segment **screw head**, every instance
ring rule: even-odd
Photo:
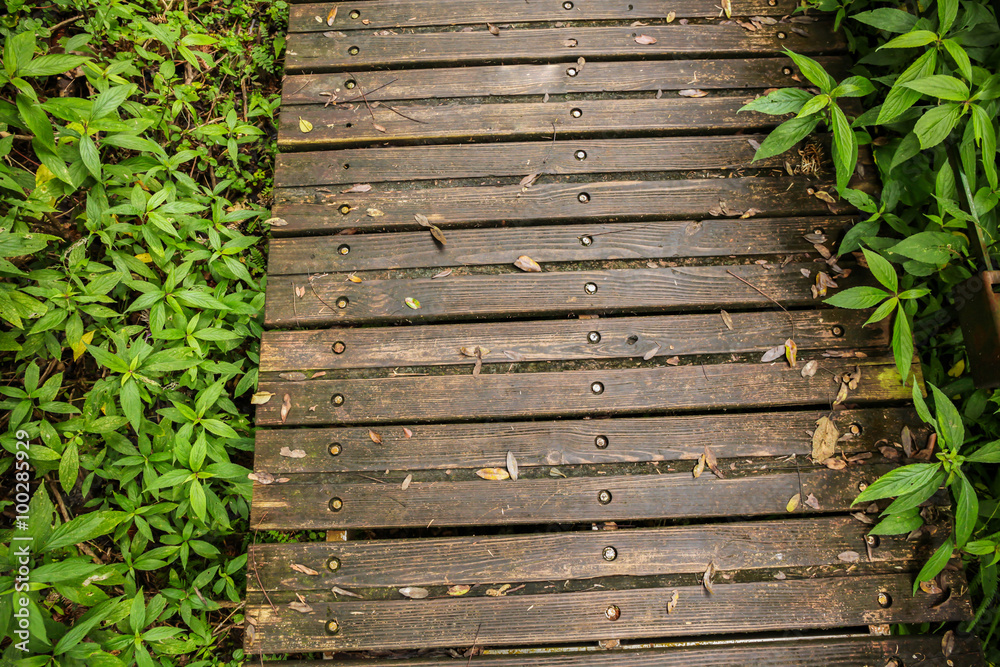
[[[338,406],[343,405],[345,401],[344,396],[340,394],[335,394],[332,398],[333,405]]]
[[[831,330],[832,335],[836,337],[840,337],[844,336],[845,331],[843,327],[839,325],[834,325]]]
[[[563,3],[563,7],[565,10],[569,10],[573,9],[574,5],[574,3],[570,1],[567,1]]]
[[[880,591],[877,595],[877,603],[883,608],[887,608],[891,607],[892,603],[892,598],[887,592]]]
[[[348,89],[352,89],[356,86],[356,82],[353,80],[347,80],[345,83],[345,88]]]
[[[327,562],[327,566],[330,571],[336,571],[340,569],[341,563],[339,559],[335,557],[331,557]]]
[[[582,110],[578,108],[575,108],[570,111],[572,117],[577,118],[581,117],[582,115]]]
[[[589,282],[585,284],[585,292],[590,295],[597,293],[598,289],[596,283]]]
[[[350,18],[355,19],[359,18],[360,16],[360,11],[356,10],[354,10],[350,12]]]
[[[578,150],[576,151],[575,151],[574,155],[577,160],[584,160],[588,157],[586,151],[582,150]]]
[[[605,561],[614,561],[617,557],[617,552],[615,548],[611,546],[605,546],[602,552],[602,556]]]
[[[787,76],[792,74],[792,69],[788,67],[786,67],[782,69],[782,73]]]
[[[859,423],[853,423],[849,425],[849,431],[854,435],[860,435],[863,430]]]
[[[605,615],[607,619],[611,621],[615,621],[619,619],[621,614],[619,606],[613,605],[609,605],[605,611]]]
[[[876,535],[866,535],[865,540],[868,546],[873,548],[877,548],[880,543],[880,538]]]
[[[337,307],[341,309],[345,309],[349,303],[349,299],[346,297],[339,297],[336,302]]]
[[[813,233],[817,235],[821,235],[825,234],[825,231],[821,228],[814,228]]]
[[[581,244],[585,247],[590,247],[593,243],[593,238],[590,236],[582,236],[580,239]]]
[[[350,250],[350,246],[346,244],[343,244],[338,247],[338,251],[340,255],[345,255],[349,254]]]
[[[346,345],[341,341],[336,341],[332,346],[332,351],[336,354],[342,354],[346,349]]]
[[[349,55],[353,56],[358,55],[360,51],[359,47],[355,46],[351,46],[348,50]]]
[[[346,215],[350,213],[351,209],[350,205],[346,204],[344,204],[339,207],[339,211],[342,215]],[[344,252],[343,252],[340,254],[348,254]]]
[[[610,491],[606,490],[601,490],[598,495],[598,500],[601,505],[608,505],[612,500],[612,495]]]
[[[868,488],[868,484],[865,482],[860,482],[857,487],[859,491],[859,492],[863,492]]]
[[[339,498],[334,498],[330,499],[329,506],[331,511],[335,512],[339,512],[343,507],[343,501]]]
[[[595,344],[601,342],[601,336],[599,332],[595,331],[588,332],[588,342]]]
[[[604,385],[599,382],[594,382],[591,386],[591,391],[595,394],[599,394],[603,393],[604,389]]]
[[[777,34],[777,38],[780,40],[782,40],[786,38],[787,37],[786,33],[782,32],[778,32]]]
[[[579,193],[577,198],[580,203],[588,203],[590,200],[590,195],[585,192],[581,192],[583,193]]]
[[[339,623],[335,620],[329,620],[326,625],[326,629],[327,633],[332,635],[339,633]]]
[[[567,75],[571,77],[573,77],[577,76],[578,72],[577,68],[573,67],[571,67],[566,70]]]
[[[600,435],[595,438],[595,446],[600,449],[604,449],[608,447],[609,443],[609,439],[604,435]]]
[[[342,444],[335,442],[329,445],[328,450],[331,456],[338,456],[342,451]]]

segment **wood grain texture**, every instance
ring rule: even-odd
[[[591,93],[683,90],[694,87],[706,90],[735,89],[762,89],[792,85],[803,81],[791,61],[783,56],[754,58],[612,61],[590,61],[573,77],[567,75],[567,69],[576,62],[572,57],[567,63],[462,67],[461,77],[456,77],[454,68],[432,68],[342,73],[288,75],[283,81],[282,106],[326,104],[332,93],[336,101],[363,103],[360,92],[364,91],[369,102],[420,99]],[[816,60],[838,81],[846,76],[851,63],[844,56],[817,56]],[[353,81],[358,87],[347,89],[347,81]]]
[[[778,311],[729,313],[734,328],[730,330],[720,314],[608,318],[593,320],[557,320],[434,325],[428,326],[343,328],[309,331],[267,331],[262,335],[261,373],[334,369],[450,365],[472,365],[476,362],[459,350],[480,347],[486,364],[584,359],[641,359],[648,353],[662,357],[694,355],[763,352],[793,337],[801,351],[887,347],[889,331],[885,321],[863,328],[868,313],[837,310],[793,311],[794,332],[788,315]],[[598,341],[591,340],[595,331]]]
[[[388,108],[385,104],[370,109],[363,104],[296,107],[279,118],[278,144],[281,150],[288,151],[346,147],[385,142],[409,143],[538,139],[621,136],[646,133],[758,131],[776,126],[787,118],[759,113],[739,113],[740,108],[753,99],[752,95],[712,96],[699,98],[667,97],[655,99],[582,100],[477,104],[459,104],[440,101],[432,104],[416,103]],[[290,186],[308,183],[309,174],[286,173],[282,169],[277,176]],[[313,125],[311,130],[303,132],[299,123],[304,120]],[[326,170],[311,177],[321,177]]]
[[[715,583],[715,595],[707,595],[699,584],[671,589],[645,589],[538,595],[517,595],[493,598],[375,601],[334,601],[332,592],[306,596],[315,611],[305,615],[286,607],[255,606],[246,616],[257,625],[254,651],[275,652],[409,648],[439,646],[485,645],[505,646],[606,639],[683,636],[695,629],[702,635],[736,632],[786,631],[792,618],[797,629],[907,622],[938,622],[965,618],[971,612],[968,598],[955,596],[938,607],[930,607],[938,598],[919,591],[912,597],[910,574],[898,574],[730,584]],[[665,605],[675,589],[680,594],[676,610],[668,615]],[[604,613],[610,604],[620,608],[620,619],[609,622]],[[892,597],[891,607],[882,609],[875,599],[880,591]],[[331,635],[324,630],[329,619],[339,622],[339,632]],[[256,595],[251,597],[253,604],[260,605]],[[957,590],[959,582],[951,575]]]
[[[783,362],[771,364],[739,363],[531,373],[399,377],[360,379],[261,382],[259,390],[290,397],[291,407],[284,425],[373,424],[501,418],[590,416],[665,411],[831,405],[839,387],[826,373],[806,378]],[[849,403],[860,403],[908,400],[911,393],[900,381],[893,359],[835,360],[825,366],[840,375],[860,367],[864,373],[856,391],[851,392]],[[280,399],[257,406],[256,420],[259,426],[281,426]],[[340,406],[332,403],[335,396],[344,398]],[[593,392],[597,382],[601,393]]]
[[[288,483],[255,484],[250,523],[259,530],[333,530],[359,528],[385,528],[567,523],[777,515],[787,515],[786,505],[795,494],[816,496],[820,510],[800,504],[797,514],[840,512],[849,510],[862,482],[869,484],[892,467],[884,465],[863,465],[836,472],[825,468],[804,470],[787,461],[779,471],[719,479],[707,472],[697,479],[689,472],[560,478],[536,478],[497,482],[489,480],[413,482],[404,491],[399,484],[329,482],[320,476],[293,475]],[[334,512],[329,505],[334,498],[342,502],[342,509]],[[600,493],[610,492],[610,502],[602,505]]]
[[[665,19],[669,11],[677,18],[718,18],[718,8],[703,0],[674,0],[667,8],[661,0],[633,0],[629,3],[604,2],[600,0],[573,2],[569,9],[564,8],[563,0],[549,0],[527,3],[522,0],[492,0],[488,2],[477,2],[466,0],[399,0],[392,2],[372,3],[346,2],[297,4],[290,7],[289,32],[324,32],[332,29],[343,31],[401,27],[442,26],[494,23],[512,23],[617,20],[627,21]],[[733,5],[734,16],[751,16],[756,15],[782,17],[792,14],[798,5],[794,0],[781,0],[772,6],[765,0],[747,0]],[[335,8],[333,20],[328,19]]]
[[[855,636],[839,638],[805,639],[790,637],[769,639],[725,645],[679,646],[649,648],[641,647],[617,651],[559,652],[547,651],[541,654],[518,653],[510,656],[490,655],[476,656],[477,663],[491,667],[744,667],[748,665],[767,665],[771,667],[856,667],[863,665],[881,667],[896,658],[902,661],[918,656],[920,667],[985,667],[979,641],[974,637],[956,638],[956,649],[949,659],[941,653],[942,636],[938,635],[912,635],[908,636],[876,637]],[[419,658],[406,660],[393,659],[367,660],[362,664],[374,667],[456,667],[455,658]],[[282,667],[360,667],[357,661],[336,659],[331,661],[290,661],[282,663]]]
[[[270,327],[296,327],[348,323],[367,323],[600,313],[668,312],[682,310],[717,310],[721,308],[768,308],[775,300],[787,306],[818,306],[810,290],[815,273],[806,278],[801,269],[813,272],[822,268],[815,263],[793,263],[782,267],[770,264],[770,270],[758,265],[693,266],[483,275],[453,275],[445,279],[411,278],[350,282],[340,275],[311,278],[305,275],[285,276],[266,285],[265,324]],[[841,289],[868,282],[870,278],[857,271],[837,282]],[[405,299],[418,299],[420,308],[409,307]]]
[[[432,180],[457,178],[527,176],[531,174],[585,174],[653,171],[730,170],[750,167],[756,150],[751,142],[761,143],[766,135],[741,135],[710,137],[658,137],[633,139],[526,142],[351,149],[278,154],[277,168],[285,187],[306,186],[318,183],[339,184]],[[782,168],[787,156],[777,156],[753,163],[754,168]]]
[[[268,271],[270,276],[427,267],[453,267],[504,264],[511,265],[520,255],[527,255],[539,263],[637,259],[667,259],[767,255],[791,253],[815,253],[814,244],[804,238],[818,230],[836,241],[855,221],[849,217],[799,217],[789,218],[718,219],[702,221],[658,221],[597,225],[567,225],[518,228],[469,229],[449,231],[446,245],[438,244],[428,231],[353,235],[349,239],[339,236],[278,238],[272,240],[269,249]]]
[[[259,576],[248,577],[248,590],[314,591],[329,590],[332,586],[351,587],[451,586],[511,582],[535,582],[589,579],[601,577],[690,574],[701,575],[710,561],[722,572],[842,565],[837,555],[849,550],[866,555],[865,535],[870,527],[851,517],[827,516],[781,520],[645,529],[629,529],[457,538],[362,540],[340,543],[262,544],[249,547]],[[904,536],[883,537],[872,551],[873,562],[897,562],[909,571],[913,561],[932,553],[942,538],[941,529],[933,529],[935,534],[925,536],[918,542],[905,541]],[[601,553],[609,545],[617,552],[613,561],[606,560]],[[311,576],[292,568],[296,563],[319,573]],[[337,570],[330,570],[331,559],[336,559]]]
[[[834,191],[834,184],[825,178],[817,181],[796,177],[749,177],[720,179],[591,181],[575,183],[547,182],[545,176],[525,192],[518,184],[498,186],[429,187],[413,190],[376,185],[367,193],[332,192],[322,188],[283,188],[277,191],[274,214],[286,223],[272,229],[275,236],[321,234],[349,230],[375,230],[420,229],[413,217],[419,213],[441,228],[506,223],[625,221],[643,219],[704,219],[724,201],[733,213],[725,217],[737,217],[748,208],[757,208],[759,217],[840,215],[854,210],[845,202],[830,206],[814,196],[809,190]],[[852,187],[874,192],[872,183],[852,182]],[[369,216],[368,209],[380,210],[381,216]],[[586,194],[590,200],[581,203],[580,194]]]
[[[385,470],[468,469],[505,466],[507,451],[514,455],[521,470],[541,466],[696,460],[708,446],[718,458],[809,456],[811,452],[811,432],[820,417],[831,415],[827,409],[731,415],[727,414],[684,416],[458,424],[408,425],[409,438],[401,426],[376,427],[383,444],[374,446],[367,427],[291,429],[258,429],[254,469],[275,474],[366,472],[383,474]],[[875,451],[880,440],[899,442],[902,427],[906,424],[921,442],[920,422],[909,408],[874,408],[839,411],[831,418],[842,433],[847,434],[853,424],[861,430],[859,435],[838,445],[844,452]],[[380,478],[394,485],[405,476],[395,471]],[[301,450],[305,455],[295,459],[280,454],[281,449]]]
[[[532,28],[501,30],[499,35],[490,34],[486,25],[480,25],[472,32],[409,32],[381,35],[372,30],[351,32],[299,33],[289,35],[286,54],[287,72],[355,71],[370,68],[456,65],[536,63],[561,58],[571,62],[580,57],[608,60],[618,58],[704,58],[719,56],[778,55],[785,47],[798,53],[827,55],[847,49],[843,34],[833,31],[832,23],[825,19],[816,23],[797,27],[808,34],[802,35],[792,31],[788,25],[764,26],[756,31],[748,31],[736,24],[724,25],[718,23],[655,25],[639,27],[590,27]],[[640,34],[655,38],[655,44],[638,44],[634,38]]]

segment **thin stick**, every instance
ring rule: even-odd
[[[376,120],[363,88],[358,77],[352,73],[348,72],[349,75],[353,77],[358,82],[358,86],[359,92],[373,121],[373,124],[378,124]]]
[[[387,87],[399,79],[393,79],[387,83],[377,87],[367,92],[369,94],[376,92],[382,89]],[[363,98],[359,95],[349,99],[335,101],[334,104],[341,104],[353,102]]]
[[[427,121],[423,121],[409,116],[399,111],[394,107],[383,102],[382,106],[392,111],[398,115],[406,119],[422,124],[427,124]]]
[[[475,649],[477,642],[482,623],[477,626],[477,629],[472,646],[470,649],[470,653],[469,658],[467,662],[467,667],[471,662],[475,654]]]
[[[793,338],[795,329],[794,320],[787,308],[770,296],[748,281],[734,273],[729,269],[727,269],[727,273],[750,287],[776,305],[785,312],[789,319],[792,330]]]

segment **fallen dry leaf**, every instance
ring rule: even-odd
[[[291,408],[291,400],[289,394],[284,394],[282,404],[280,408],[280,422],[285,423]]]
[[[924,592],[928,594],[935,595],[941,594],[943,590],[939,585],[936,580],[930,580],[928,581],[921,581],[919,584],[919,588]]]
[[[247,475],[248,478],[263,485],[268,485],[277,481],[273,474],[266,471],[260,471],[258,472],[252,472]]]
[[[570,38],[563,41],[563,45],[566,47],[572,48],[577,46],[579,42],[575,39]]]
[[[293,570],[301,573],[306,575],[315,576],[319,575],[319,572],[313,569],[301,564],[296,563],[292,563],[290,567]]]
[[[858,562],[860,558],[860,554],[857,552],[852,550],[848,550],[838,554],[838,559],[844,562],[850,562],[848,563]]]
[[[529,257],[525,255],[521,255],[514,263],[514,266],[525,272],[541,272],[542,270],[539,264]]]
[[[353,273],[352,273],[348,275],[347,280],[353,283],[359,283],[364,282],[362,278]]]
[[[519,362],[524,360],[524,356],[516,352],[507,350],[502,350],[505,357],[512,361]]]
[[[505,596],[508,591],[512,589],[510,584],[502,584],[499,588],[495,589],[487,589],[485,592],[487,596],[496,597]]]
[[[733,321],[731,315],[725,310],[721,310],[720,314],[725,325],[730,331],[734,329]]]
[[[707,96],[708,92],[703,90],[697,89],[685,89],[679,91],[678,94],[683,97],[694,98],[701,98]]]
[[[771,362],[785,355],[785,345],[783,344],[769,349],[761,356],[761,363],[766,363]]]
[[[842,382],[840,388],[836,397],[833,404],[834,406],[838,405],[842,403],[847,399],[848,395],[848,385]]]
[[[822,462],[828,469],[835,470],[842,470],[847,467],[847,463],[845,460],[838,458],[829,458]]]
[[[422,599],[428,597],[429,593],[427,589],[419,587],[404,587],[399,589],[400,594],[411,599]]]
[[[824,416],[816,421],[816,429],[814,430],[812,442],[812,457],[815,462],[823,462],[835,455],[835,446],[840,436],[839,430],[833,422],[828,417]]]
[[[796,368],[797,358],[797,345],[794,340],[789,338],[784,343],[785,356],[789,364],[792,368]]]
[[[407,474],[401,484],[401,490],[406,490],[410,485],[412,481],[412,474]]]
[[[813,360],[806,363],[801,370],[800,373],[802,377],[814,377],[818,369],[818,361]]]
[[[495,481],[505,480],[510,478],[510,475],[506,469],[493,467],[491,468],[483,468],[476,471],[475,474],[483,479]]]
[[[295,285],[294,290],[295,296],[298,298],[305,298],[305,286]]]
[[[773,578],[777,580],[785,580],[787,577],[783,572],[779,571],[773,575]]]
[[[786,505],[786,511],[790,513],[795,511],[799,506],[801,497],[800,494],[796,494],[791,497]]]
[[[702,577],[702,582],[705,589],[710,595],[714,593],[712,579],[716,572],[716,567],[713,560],[709,564]]]
[[[872,518],[861,512],[855,512],[850,515],[857,520],[867,525],[872,525],[876,522]]]
[[[309,605],[300,601],[292,601],[288,606],[292,609],[301,613],[311,613],[314,609]]]
[[[412,309],[420,309],[421,307],[420,301],[412,297],[408,297],[404,299],[405,305]]]
[[[454,271],[451,269],[446,269],[432,276],[431,278],[434,279],[442,278],[450,276]]]
[[[657,43],[657,39],[651,36],[643,34],[639,34],[633,39],[637,44],[644,45],[651,45]]]
[[[347,189],[341,191],[341,193],[363,193],[368,192],[372,190],[372,186],[369,184],[355,184]]]
[[[413,432],[408,428],[404,427],[403,430],[404,434],[406,438],[411,438],[413,434]]]
[[[262,405],[267,403],[275,394],[271,392],[264,391],[253,394],[251,398],[251,404],[256,405]]]
[[[512,481],[516,481],[518,478],[518,466],[514,453],[508,450],[506,457],[506,462],[507,470]]]
[[[475,351],[475,359],[476,359],[472,375],[477,378],[481,372],[483,363],[483,352],[482,347],[476,346]]]
[[[373,123],[373,127],[378,131],[383,133],[387,133],[387,129],[383,126],[377,123]]]
[[[383,445],[383,440],[380,434],[372,430],[368,430],[368,435],[372,442],[376,444]]]
[[[485,24],[487,25],[488,30],[492,35],[497,36],[501,33],[498,27],[490,23]]]
[[[306,374],[301,372],[285,372],[283,373],[279,373],[279,377],[285,380],[295,382],[301,381],[307,379]]]
[[[519,184],[522,189],[526,189],[530,187],[538,179],[542,172],[535,172],[526,176],[521,180]]]
[[[338,12],[339,6],[335,5],[330,11],[327,16],[326,22],[328,26],[333,26]]]
[[[674,356],[666,360],[667,365],[676,366],[680,364],[680,360],[678,356]]]
[[[347,597],[351,597],[359,599],[363,599],[361,595],[338,586],[334,586],[331,588],[331,592],[338,595],[342,595]]]
[[[273,217],[264,221],[263,225],[264,224],[276,227],[288,226],[287,220],[279,217]]]
[[[668,13],[666,17],[666,21],[668,24],[674,21],[676,14],[674,11],[672,11]]]
[[[813,494],[809,494],[804,502],[804,504],[810,507],[815,510],[820,510],[820,505],[817,498]]]
[[[941,644],[943,656],[947,658],[954,652],[955,644],[955,634],[953,630],[948,630],[942,637]]]
[[[471,590],[471,586],[467,585],[453,585],[447,589],[447,594],[450,596],[461,596],[467,594]]]
[[[605,640],[599,640],[599,645],[602,649],[609,650],[619,648],[621,644],[621,641],[617,639],[607,639]]]
[[[286,446],[280,449],[279,454],[280,456],[292,458],[303,458],[306,456],[306,452],[301,449],[291,449]]]
[[[832,204],[836,203],[836,200],[827,192],[823,190],[816,190],[813,195],[818,199],[827,203]]]
[[[692,472],[694,478],[698,478],[703,472],[706,466],[707,458],[705,453],[700,455],[698,460]]]
[[[668,614],[673,613],[679,601],[679,593],[677,590],[673,590],[671,594],[670,598],[667,603],[666,609]]]
[[[761,212],[758,209],[750,207],[740,217],[740,219],[747,219],[755,216]]]
[[[643,357],[644,360],[649,360],[653,358],[660,351],[661,347],[660,343],[654,341],[653,347],[644,354]]]
[[[709,446],[706,445],[704,451],[705,461],[709,469],[720,479],[724,478],[724,475],[718,467],[718,462],[716,456]]]

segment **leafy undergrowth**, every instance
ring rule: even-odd
[[[248,398],[256,384],[263,282],[262,230],[270,195],[286,3],[249,0],[57,0],[53,3],[7,1],[7,14],[0,17],[3,57],[0,84],[0,426],[3,524],[14,529],[0,531],[0,663],[27,665],[199,665],[240,660],[242,614],[252,445]]]
[[[915,385],[912,393],[919,417],[934,429],[931,441],[914,444],[908,433],[900,433],[900,449],[887,448],[906,464],[866,488],[856,503],[895,497],[872,534],[907,534],[920,529],[933,511],[926,502],[940,489],[948,489],[955,504],[953,533],[917,574],[914,588],[934,589],[937,575],[958,555],[968,567],[976,617],[961,628],[977,632],[992,663],[1000,661],[997,563],[1000,559],[1000,418],[1000,392],[976,388],[969,371],[969,351],[955,315],[985,288],[978,272],[986,268],[976,249],[998,261],[998,224],[997,121],[1000,93],[1000,38],[995,3],[979,0],[934,0],[926,3],[861,0],[809,0],[820,9],[833,12],[856,58],[851,76],[837,83],[815,60],[789,53],[801,72],[803,88],[778,90],[747,105],[747,109],[774,114],[795,113],[762,142],[757,158],[780,154],[821,126],[831,132],[839,193],[865,214],[843,239],[838,254],[853,253],[873,274],[882,287],[855,287],[838,293],[826,302],[843,308],[874,309],[869,321],[893,318],[893,351],[904,382],[915,350],[920,355],[929,392],[926,402]],[[861,146],[870,147],[883,187],[877,198],[849,187]],[[900,632],[927,631],[926,627],[897,627]]]

